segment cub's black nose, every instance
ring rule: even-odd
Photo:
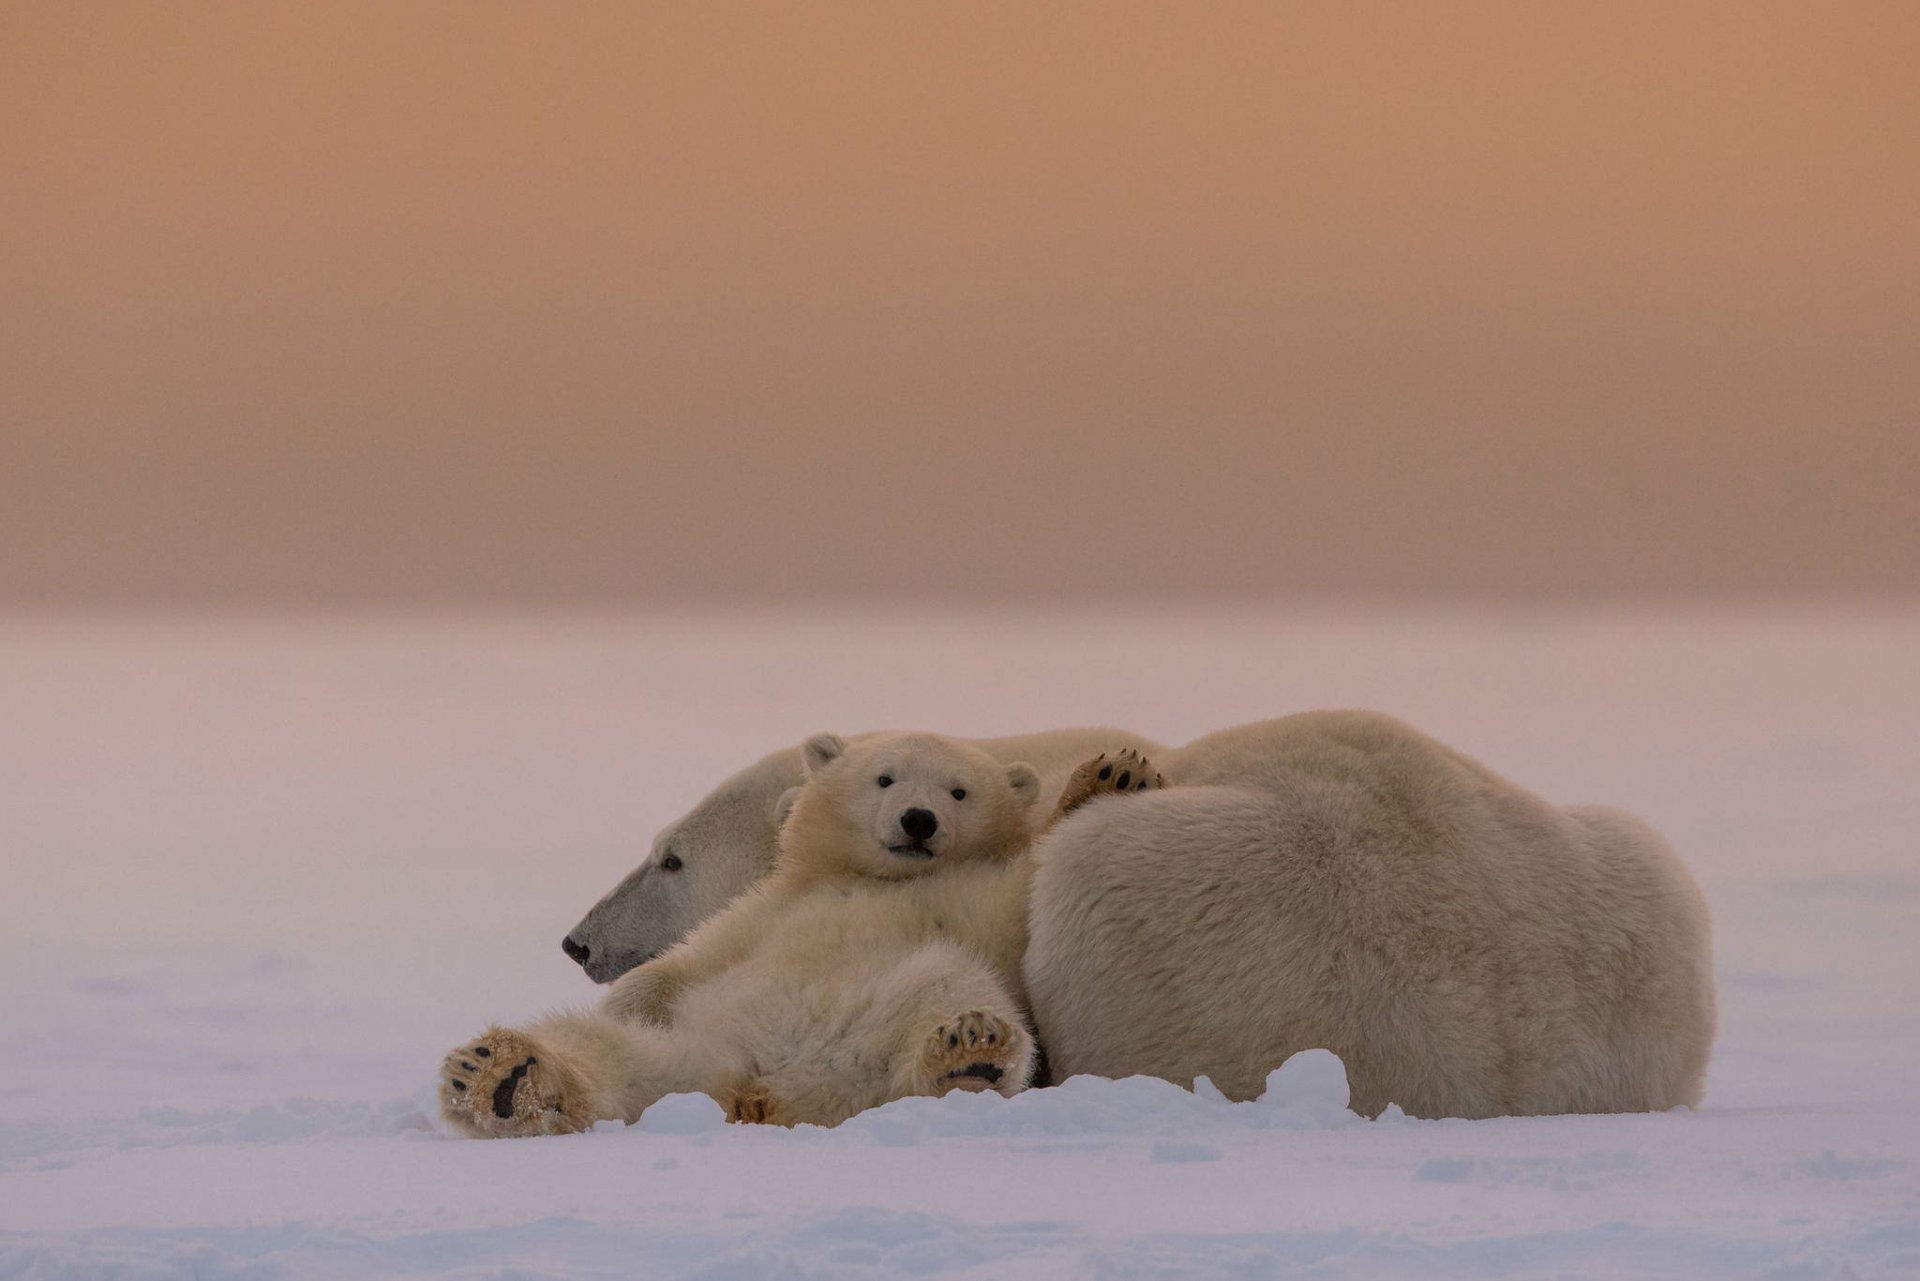
[[[589,947],[576,941],[572,936],[568,935],[563,939],[562,946],[563,952],[572,960],[584,967],[588,962],[590,955]]]
[[[901,814],[898,821],[903,832],[914,841],[923,842],[935,834],[938,828],[938,819],[931,811],[921,808],[910,808]]]

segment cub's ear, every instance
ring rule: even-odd
[[[776,830],[783,827],[803,790],[802,786],[795,786],[784,791],[775,803],[773,814]]]
[[[1038,798],[1040,779],[1035,768],[1023,762],[1018,762],[1007,766],[1007,777],[1009,785],[1015,794],[1016,798],[1024,804],[1030,804]]]
[[[808,773],[816,773],[841,756],[846,750],[844,741],[836,734],[823,733],[814,736],[806,741],[802,748],[804,764]]]

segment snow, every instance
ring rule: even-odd
[[[203,619],[0,619],[0,1010],[8,1036],[0,1087],[0,1277],[1430,1277],[1904,1277],[1920,1271],[1920,613],[1780,611],[1736,613],[1164,612],[1150,616]],[[482,1026],[595,995],[558,949],[559,936],[635,859],[651,830],[761,750],[818,730],[921,725],[967,734],[1104,720],[1173,741],[1258,716],[1342,704],[1393,710],[1556,800],[1617,802],[1665,829],[1700,875],[1714,908],[1723,1024],[1703,1108],[1661,1115],[1448,1121],[1353,1117],[1330,1054],[1296,1055],[1251,1104],[1150,1080],[1073,1080],[1046,1092],[904,1100],[830,1131],[727,1126],[704,1096],[665,1099],[636,1124],[572,1136],[491,1144],[452,1139],[431,1119],[431,1074],[445,1048]]]

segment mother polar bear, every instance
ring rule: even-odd
[[[1391,1102],[1426,1117],[1657,1110],[1698,1103],[1715,1025],[1708,912],[1695,884],[1663,840],[1642,822],[1612,809],[1554,806],[1401,722],[1372,712],[1306,712],[1225,731],[1172,750],[1115,730],[1074,730],[975,742],[1002,761],[1027,760],[1053,796],[1074,767],[1096,752],[1132,748],[1150,755],[1167,789],[1091,802],[1039,840],[1025,971],[1036,1030],[1054,1076],[1147,1074],[1186,1084],[1204,1074],[1232,1099],[1257,1097],[1269,1072],[1299,1049],[1329,1047],[1346,1063],[1353,1109],[1372,1116]],[[798,748],[776,753],[736,775],[658,837],[646,862],[589,912],[562,945],[597,981],[606,982],[668,947],[770,868],[785,797],[802,775]]]

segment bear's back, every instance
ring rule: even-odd
[[[1250,1095],[1292,1050],[1327,1046],[1346,1059],[1358,1106],[1376,1110],[1390,1100],[1429,1116],[1673,1106],[1696,1098],[1712,1029],[1705,914],[1685,872],[1649,828],[1554,806],[1389,716],[1323,711],[1245,726],[1199,740],[1166,759],[1171,790],[1089,807],[1041,843],[1027,970],[1043,1040],[1059,1071],[1211,1077],[1231,1094]]]

